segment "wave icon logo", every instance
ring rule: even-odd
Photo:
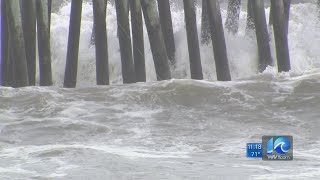
[[[283,137],[279,137],[275,140],[274,141],[274,137],[273,137],[269,139],[267,143],[267,153],[269,154],[273,154],[274,149],[278,154],[282,154],[283,155],[290,151],[291,146],[290,142],[287,138]]]

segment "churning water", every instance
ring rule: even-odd
[[[55,87],[29,87],[16,89],[0,87],[0,179],[8,180],[15,179],[183,179],[314,179],[320,178],[320,125],[319,121],[320,113],[320,26],[317,19],[316,5],[310,3],[296,4],[291,7],[289,37],[292,69],[290,73],[276,73],[276,67],[270,67],[264,73],[256,74],[257,50],[255,40],[245,36],[245,26],[246,12],[242,11],[240,17],[240,32],[236,36],[226,33],[226,37],[233,82],[216,82],[215,68],[211,45],[201,47],[202,63],[206,80],[200,81],[188,80],[190,76],[186,38],[184,27],[183,11],[176,5],[173,9],[173,19],[177,51],[176,58],[178,63],[176,69],[172,69],[175,80],[155,82],[155,74],[149,44],[146,37],[146,53],[148,82],[128,85],[122,85],[119,48],[117,36],[115,8],[109,3],[108,10],[108,34],[111,78],[113,86],[94,86],[95,78],[95,61],[94,48],[89,44],[92,27],[92,5],[84,3],[81,34],[78,81],[78,89],[61,89],[65,64],[70,3],[62,6],[58,12],[52,14],[52,39],[53,67]],[[294,135],[294,160],[289,162],[269,162],[245,158],[246,142],[260,142],[262,135]],[[197,10],[199,29],[201,9]],[[222,13],[225,20],[227,10],[223,9]]]

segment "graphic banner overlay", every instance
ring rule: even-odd
[[[263,146],[262,155],[262,159],[265,160],[273,160],[284,161],[293,160],[293,137],[291,136],[263,136],[262,139],[262,148]]]

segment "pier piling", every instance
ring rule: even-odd
[[[288,30],[289,22],[290,14],[291,0],[283,0],[285,15],[286,20],[285,23],[286,31],[288,34]],[[270,26],[273,25],[273,17],[272,19],[273,10],[272,6],[270,6],[270,10],[269,23]],[[320,3],[320,0],[319,1]]]
[[[52,6],[52,0],[48,0],[48,21],[49,29],[49,33],[50,35],[51,27],[51,20]]]
[[[6,1],[6,9],[8,21],[9,36],[12,59],[10,60],[14,61],[14,64],[15,82],[13,86],[14,87],[24,87],[29,85],[28,73],[26,56],[24,38],[22,25],[20,9],[19,0],[8,0],[10,1]]]
[[[141,3],[144,16],[145,22],[147,28],[151,49],[153,56],[157,78],[157,80],[166,80],[171,78],[171,74],[168,60],[168,56],[167,54],[162,32],[159,18],[159,14],[157,13],[156,2],[155,0],[141,0]]]
[[[36,21],[37,17],[36,12],[36,4],[35,0],[20,0],[21,6],[22,22],[24,37],[25,46],[26,56],[28,71],[29,85],[31,86],[35,86],[36,76],[36,51],[37,53],[36,46]]]
[[[108,46],[107,39],[106,18],[106,7],[107,5],[105,0],[93,0],[93,4],[94,24],[94,33],[96,38],[94,38],[95,42],[96,66],[96,77],[97,85],[109,85],[109,79],[108,58]]]
[[[132,54],[131,37],[129,21],[129,11],[128,0],[116,0],[115,3],[117,16],[118,32],[119,41],[120,47],[121,60],[122,68],[123,83],[134,83],[136,82],[135,77],[135,72]]]
[[[8,86],[9,76],[8,72],[9,73],[8,69],[9,65],[9,37],[8,26],[6,8],[6,1],[8,0],[1,0],[1,70],[1,85],[4,86]]]
[[[157,0],[158,4],[158,8],[160,21],[161,27],[163,33],[163,37],[165,42],[167,54],[170,61],[173,66],[175,63],[175,49],[176,51],[175,45],[173,29],[172,22],[171,11],[170,4],[169,0]]]
[[[285,18],[285,22],[286,34],[288,34],[289,24],[290,14],[291,0],[283,0],[284,4]]]
[[[198,36],[197,25],[196,18],[195,1],[193,0],[185,0],[183,1],[184,5],[184,10],[186,27],[188,44],[189,56],[190,66],[191,78],[194,79],[202,80],[203,78],[202,67],[201,63],[200,50]]]
[[[142,16],[141,1],[139,0],[131,0],[130,3],[131,13],[131,17],[132,37],[134,63],[136,76],[136,81],[139,82],[145,82],[146,80],[146,72],[145,61],[144,42],[143,21]]]
[[[284,4],[285,3],[281,0],[271,0],[271,4],[273,11],[272,13],[273,23],[274,34],[276,47],[277,60],[278,70],[280,72],[286,72],[290,70],[290,59],[288,43],[286,23],[285,24],[286,18]]]
[[[229,81],[231,80],[231,76],[229,68],[225,38],[221,15],[220,8],[219,0],[207,0],[207,4],[208,12],[210,23],[211,35],[216,66],[217,80],[220,81]]]
[[[270,4],[269,20],[269,26],[272,26],[273,24],[273,20],[272,15],[273,17],[273,8]]]
[[[81,23],[82,5],[82,0],[72,0],[71,3],[71,8],[70,21],[69,30],[68,43],[67,56],[65,72],[64,83],[64,87],[67,88],[76,88],[78,61],[79,46],[80,34]]]
[[[40,78],[40,86],[51,86],[53,82],[52,81],[51,57],[50,33],[49,27],[48,8],[48,1],[38,0],[37,1],[36,3],[37,7],[37,19],[38,41],[39,62]]]
[[[258,48],[259,60],[259,71],[262,72],[265,70],[267,66],[272,65],[272,60],[270,47],[269,42],[269,37],[266,19],[265,12],[264,4],[264,0],[253,0],[252,5],[253,5],[254,21]]]
[[[11,45],[12,43],[9,36],[8,51],[8,56],[9,54],[8,63],[8,67],[7,65],[8,73],[8,86],[11,87],[20,87],[16,85],[16,65],[15,67],[16,62],[14,61],[13,54],[12,46]],[[23,87],[25,86],[20,86]]]

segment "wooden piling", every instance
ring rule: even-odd
[[[94,28],[95,32],[94,33],[96,38],[95,39],[96,61],[96,77],[97,85],[109,85],[109,80],[108,59],[108,48],[107,39],[106,18],[106,4],[105,0],[93,0],[93,4],[94,24]]]
[[[163,36],[165,42],[167,54],[171,64],[175,64],[175,50],[176,52],[174,37],[171,13],[170,4],[169,0],[157,0],[161,27],[162,28]]]
[[[273,9],[270,3],[270,7],[269,18],[269,26],[272,26],[273,24],[273,20],[272,16],[273,12]]]
[[[141,5],[141,1],[139,0],[130,0],[131,15],[131,19],[132,37],[134,63],[136,76],[136,81],[139,82],[145,82],[146,80],[145,56],[144,47],[144,42],[143,23]]]
[[[231,80],[231,76],[229,68],[226,45],[223,27],[221,15],[220,8],[219,0],[207,0],[207,5],[209,18],[210,22],[211,34],[212,41],[215,60],[217,76],[217,80],[220,81],[229,81]]]
[[[156,2],[155,0],[141,0],[142,9],[144,14],[145,22],[147,28],[149,39],[150,44],[156,71],[158,81],[159,80],[166,80],[171,78],[171,74],[169,65],[168,58],[164,41],[159,18],[159,14],[157,13]]]
[[[183,1],[184,5],[184,10],[186,27],[188,44],[190,66],[191,78],[194,79],[202,80],[203,78],[202,68],[201,61],[199,44],[197,26],[196,18],[195,1],[193,0],[185,0]]]
[[[264,0],[252,0],[253,2],[253,6],[254,20],[256,35],[258,48],[259,58],[259,71],[262,72],[266,69],[267,66],[272,65],[272,60],[270,47],[269,42],[269,37],[267,24],[266,20],[264,4]]]
[[[15,65],[16,63],[14,58],[13,53],[16,53],[13,51],[12,42],[9,36],[8,51],[8,56],[9,54],[7,70],[8,76],[8,86],[11,87],[20,87],[17,84],[17,79],[16,81],[17,75],[15,74],[17,74]]]
[[[133,61],[132,53],[131,38],[129,20],[128,0],[117,0],[115,1],[117,18],[118,30],[118,34],[120,47],[121,59],[122,69],[123,83],[134,83],[136,82],[135,77],[135,71]]]
[[[15,83],[14,87],[21,87],[28,86],[29,84],[28,73],[26,57],[25,46],[23,32],[21,18],[20,8],[19,4],[19,0],[8,0],[10,1],[6,1],[6,8],[8,21],[9,35],[10,44],[14,52],[12,53],[12,57],[14,61],[15,69]]]
[[[48,1],[38,0],[36,1],[37,9],[37,20],[38,40],[38,45],[39,61],[40,81],[40,86],[49,86],[53,85],[52,80],[51,57],[50,38],[48,15]]]
[[[255,0],[248,0],[247,5],[247,17],[246,28],[246,32],[247,34],[252,30],[254,29],[254,19],[253,15],[254,17],[253,6],[253,1]]]
[[[8,66],[9,60],[9,37],[8,26],[6,8],[6,1],[8,0],[1,0],[1,79],[1,85],[4,86],[8,86],[9,77],[8,70],[9,64]]]
[[[93,25],[91,36],[90,43],[91,45],[95,45],[95,26]],[[105,5],[107,8],[108,0],[104,0],[105,1]],[[106,13],[106,7],[105,9],[105,15]]]
[[[226,24],[225,24],[228,31],[234,33],[232,34],[236,34],[238,31],[239,24],[240,8],[241,4],[241,0],[229,0],[228,2],[228,6],[227,17]]]
[[[288,34],[289,24],[290,14],[291,0],[283,0],[284,5],[285,17],[285,22],[286,34]]]
[[[202,10],[201,27],[201,43],[204,44],[208,44],[210,40],[211,36],[210,35],[210,26],[208,16],[208,14],[206,2],[208,0],[202,0]]]
[[[31,86],[35,86],[36,80],[36,38],[36,22],[37,17],[36,12],[36,4],[35,0],[20,0],[21,5],[22,23],[24,35],[25,48],[26,52],[27,65],[28,69],[29,85]]]
[[[52,0],[48,0],[48,19],[49,33],[50,35],[51,27],[51,20],[52,6]]]
[[[75,88],[76,86],[77,76],[78,60],[79,46],[80,34],[81,22],[82,4],[82,0],[72,0],[71,3],[71,8],[70,21],[69,30],[68,45],[67,56],[65,72],[64,83],[64,87],[67,88]]]
[[[283,0],[284,6],[285,15],[286,19],[285,24],[287,34],[288,32],[289,21],[290,15],[291,0]],[[271,5],[270,7],[269,23],[270,26],[273,25],[273,21],[272,16],[273,9]],[[320,3],[320,0],[319,1]]]
[[[278,71],[281,72],[285,71],[286,72],[290,70],[290,59],[288,43],[287,33],[285,21],[286,21],[284,5],[284,2],[281,0],[271,0],[271,5],[273,9],[273,13],[272,16],[273,20],[274,38],[275,36],[276,51],[277,57]]]

